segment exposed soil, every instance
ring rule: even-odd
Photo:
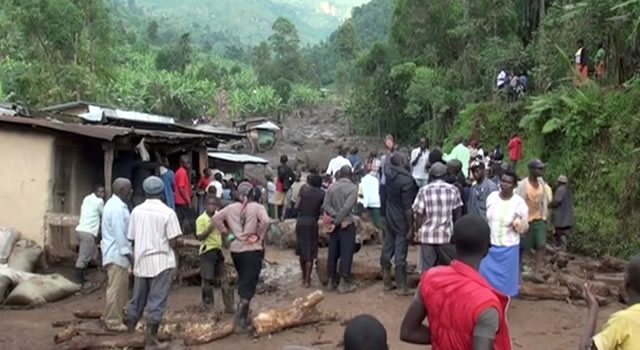
[[[510,304],[508,318],[514,349],[543,350],[560,350],[576,348],[586,316],[586,307],[555,301],[533,301],[516,299]],[[74,297],[31,310],[0,310],[0,349],[6,350],[21,349],[54,349],[53,337],[60,329],[51,328],[52,321],[72,319],[71,312],[75,310],[101,310],[104,306],[104,289],[89,295]],[[370,285],[360,286],[356,292],[348,295],[326,294],[326,298],[320,305],[321,309],[337,311],[346,317],[364,313],[373,314],[386,326],[390,349],[425,349],[400,342],[398,334],[401,320],[412,297],[399,297],[392,293],[384,293],[380,282]],[[286,345],[308,346],[317,349],[337,349],[344,329],[338,321],[325,325],[309,326],[288,330],[272,336],[254,340],[246,336],[235,335],[205,346],[195,347],[193,349],[208,349],[279,350]],[[270,294],[259,295],[254,299],[253,312],[288,305],[296,297],[305,295],[312,291],[301,287],[298,281],[300,274],[294,267],[297,261],[292,251],[270,248],[267,253],[267,260],[277,263],[280,267],[268,272],[270,282],[277,278],[280,285],[279,290]],[[200,301],[200,291],[198,287],[175,287],[170,294],[169,310],[195,309]],[[375,265],[379,258],[380,246],[366,246],[354,258]],[[617,304],[604,307],[600,314],[600,325],[613,312],[624,306]],[[409,261],[415,261],[415,252],[412,247]],[[315,287],[319,287],[319,283],[315,281]]]

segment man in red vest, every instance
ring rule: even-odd
[[[456,221],[452,240],[456,246],[457,258],[448,266],[441,266],[430,269],[423,273],[419,288],[419,295],[409,308],[402,323],[400,337],[402,341],[414,344],[432,345],[432,350],[511,350],[511,343],[506,318],[506,310],[508,303],[508,297],[493,289],[477,271],[481,260],[487,255],[490,242],[490,228],[481,216],[467,215]],[[424,325],[424,319],[428,319],[429,326]]]

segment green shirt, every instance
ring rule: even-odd
[[[202,243],[200,247],[200,254],[207,252],[214,249],[221,249],[222,245],[222,239],[220,233],[217,229],[214,229],[207,237]],[[200,235],[209,228],[211,221],[210,216],[205,212],[197,218],[196,223],[196,234]]]

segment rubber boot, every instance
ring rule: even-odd
[[[157,350],[168,349],[169,344],[160,342],[158,338],[158,334],[159,324],[151,323],[147,323],[145,338],[145,345],[144,350]]]
[[[238,304],[235,316],[235,325],[234,332],[239,333],[245,333],[249,331],[248,327],[248,323],[249,301],[245,300],[241,300]]]
[[[350,278],[343,277],[340,282],[338,289],[338,293],[341,294],[345,294],[353,292],[356,288],[354,284],[350,281]]]
[[[130,333],[134,333],[136,329],[137,323],[137,321],[129,320],[127,320],[127,332]]]
[[[85,269],[83,268],[75,268],[75,274],[74,278],[76,282],[76,283],[83,284],[86,282],[85,275]]]
[[[222,294],[224,306],[225,313],[228,314],[234,314],[235,310],[234,309],[234,289],[229,286],[227,281],[227,283],[222,282]]]
[[[390,291],[394,289],[395,288],[393,284],[391,275],[391,271],[390,267],[383,267],[382,271],[382,275],[384,287],[383,286],[384,291]]]
[[[337,290],[338,286],[338,281],[334,278],[329,278],[328,285],[327,284],[327,289],[328,291],[333,292]]]
[[[560,234],[559,237],[559,243],[561,250],[566,252],[568,247],[568,243],[567,236],[564,234]]]
[[[411,295],[411,293],[408,288],[407,281],[407,273],[405,269],[396,269],[396,276],[395,274],[397,288],[396,293],[397,295],[406,296]]]
[[[210,282],[204,281],[202,283],[202,299],[203,307],[205,311],[210,311],[215,308],[214,307],[214,293],[213,288]]]

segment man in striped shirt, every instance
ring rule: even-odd
[[[157,335],[158,329],[164,313],[172,281],[173,273],[176,266],[176,258],[173,249],[177,244],[182,233],[176,213],[161,201],[164,190],[163,180],[155,176],[151,176],[143,181],[143,188],[147,200],[132,210],[129,223],[128,238],[134,244],[134,282],[133,295],[127,310],[129,332],[133,332],[137,323],[142,316],[145,306],[147,310],[147,320],[145,342],[145,346],[152,347],[159,345]]]

